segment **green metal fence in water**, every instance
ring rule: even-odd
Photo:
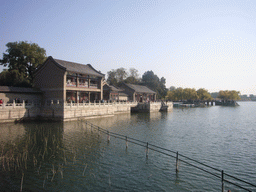
[[[252,189],[249,189],[241,185],[247,185],[251,187],[256,189],[256,185],[238,178],[224,172],[224,170],[221,170],[200,162],[196,160],[181,154],[177,151],[175,151],[163,148],[159,146],[154,145],[147,142],[142,141],[120,134],[112,132],[109,131],[93,124],[87,121],[86,122],[85,121],[86,125],[87,128],[91,128],[91,131],[96,130],[98,131],[98,134],[103,133],[107,135],[107,141],[110,142],[110,136],[114,136],[114,137],[125,141],[126,143],[126,148],[128,148],[128,143],[132,143],[146,148],[146,156],[148,159],[148,153],[149,149],[155,151],[159,153],[176,159],[176,171],[178,174],[179,168],[179,161],[182,162],[186,163],[188,165],[198,169],[211,175],[219,179],[220,179],[221,183],[222,192],[224,192],[224,183],[228,183],[246,191],[252,191]],[[233,181],[226,179],[226,177],[231,178]],[[205,169],[208,168],[209,170]]]

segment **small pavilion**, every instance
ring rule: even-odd
[[[129,96],[130,100],[139,102],[143,102],[156,101],[156,92],[150,89],[146,86],[141,85],[137,85],[133,84],[123,83],[122,86],[121,86],[125,93]]]

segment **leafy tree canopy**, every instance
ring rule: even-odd
[[[122,68],[115,69],[117,70],[112,69],[112,70],[107,72],[108,76],[107,82],[112,85],[116,85],[117,86],[121,84],[123,81],[124,83],[124,81],[128,75],[127,71],[125,70],[127,69],[120,67]]]
[[[107,77],[107,82],[112,85],[117,85],[118,83],[116,75],[116,70],[112,69],[112,70],[107,72],[108,78]]]
[[[206,89],[202,88],[201,88],[197,90],[197,94],[199,99],[202,100],[212,100],[212,96],[210,94]]]
[[[0,73],[0,85],[3,86],[7,86],[24,87],[31,87],[31,85],[28,79],[24,77],[24,76],[20,74],[18,70],[13,70],[9,71],[4,71]]]
[[[121,67],[122,68],[118,68],[116,71],[116,77],[118,82],[123,82],[128,75],[128,74],[125,68]]]
[[[13,83],[9,82],[8,85],[11,86],[10,83],[13,86],[19,82],[22,84],[24,84],[20,81],[26,81],[31,86],[33,82],[34,76],[34,72],[38,66],[39,65],[43,63],[46,59],[46,53],[45,49],[41,48],[37,44],[33,43],[29,43],[25,41],[22,41],[18,42],[10,42],[6,44],[7,48],[6,53],[3,53],[3,59],[0,60],[0,65],[7,66],[8,68],[9,74],[5,73],[6,74],[1,74],[1,78],[4,78],[8,76],[8,75],[15,76],[16,79],[13,79]],[[24,85],[26,84],[25,82]]]
[[[183,91],[184,97],[188,100],[197,100],[199,97],[196,90],[193,88],[185,88]]]
[[[207,90],[203,89],[202,88],[197,90],[197,91],[193,88],[184,88],[186,89],[180,88],[182,87],[176,89],[173,85],[167,93],[167,99],[174,100],[172,101],[193,100],[198,100],[196,99],[205,100],[210,100],[212,99],[210,94],[209,94]]]
[[[175,86],[171,86],[169,89],[171,91],[173,91],[177,88]]]
[[[112,70],[107,72],[108,76],[107,81],[109,84],[118,86],[122,84],[121,83],[125,82],[126,83],[139,84],[140,82],[139,73],[138,75],[138,70],[134,69],[135,68],[130,68],[129,73],[128,73],[126,69],[121,67],[122,68],[115,69],[117,70],[112,69]]]
[[[166,81],[166,80],[163,76],[160,80],[157,75],[156,76],[152,70],[151,71],[147,71],[143,74],[142,79],[142,84],[149,87],[151,89],[156,92],[158,97],[161,98],[165,98],[166,94],[167,94],[167,90],[165,85]]]
[[[130,68],[129,72],[129,76],[125,79],[125,83],[138,84],[142,81],[141,80],[139,77],[138,70],[134,68]]]
[[[223,91],[222,89],[220,92],[219,90],[218,98],[225,100],[239,100],[241,99],[239,95],[240,93],[239,91],[231,90],[232,91],[227,90]]]

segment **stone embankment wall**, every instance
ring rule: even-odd
[[[130,113],[131,111],[131,107],[135,106],[138,104],[136,103],[129,103],[123,102],[125,103],[119,102],[121,103],[100,103],[80,104],[66,104],[66,106],[64,108],[64,120],[69,120],[85,118],[91,118],[101,116],[106,116],[113,115],[119,113]]]
[[[136,106],[132,108],[132,112],[154,112],[161,111],[163,108],[163,106],[161,102],[152,102],[148,103],[140,103]],[[163,111],[169,111],[173,109],[173,103],[171,102],[167,102],[169,103],[165,103],[165,106]]]
[[[71,103],[65,103],[64,106],[61,104],[55,104],[51,103],[47,105],[46,103],[44,106],[31,104],[25,104],[24,102],[19,104],[17,103],[2,104],[0,107],[0,122],[11,122],[24,120],[38,118],[44,119],[59,120],[75,120],[83,118],[88,118],[113,115],[119,113],[130,113],[131,107],[137,105],[137,103],[128,103],[124,102],[116,103],[75,103],[69,104]]]
[[[174,110],[173,109],[173,102],[169,102],[165,104],[168,106],[167,112],[168,111]]]
[[[139,104],[137,102],[111,103],[76,103],[54,104],[53,103],[49,104],[45,104],[44,106],[31,104],[26,104],[25,102],[18,104],[19,103],[4,104],[0,106],[0,123],[18,121],[37,118],[47,119],[54,120],[77,120],[83,118],[90,118],[102,116],[107,116],[114,115],[120,113],[130,113],[132,108],[136,106],[140,108],[140,112],[149,112],[160,111],[161,107],[161,103]],[[173,108],[173,104],[171,102],[168,104],[168,110],[171,110]]]
[[[7,122],[11,122],[19,120],[26,118],[36,118],[40,113],[40,108],[32,103],[28,104],[25,104],[25,102],[21,103],[17,103],[5,104],[1,104],[0,109],[0,122],[2,123]]]

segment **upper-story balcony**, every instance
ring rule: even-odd
[[[67,75],[66,86],[69,87],[87,88],[100,89],[100,79],[90,78],[88,77],[90,76],[79,76],[71,75]]]
[[[92,83],[91,83],[89,87],[92,88],[96,88],[97,89],[98,88],[98,84]]]
[[[66,83],[66,86],[71,87],[76,87],[77,86],[76,83],[77,85],[76,81],[71,81],[73,80],[68,79]]]
[[[89,87],[89,83],[87,79],[79,78],[78,81],[79,85],[78,83],[78,87],[83,87],[88,88]]]

